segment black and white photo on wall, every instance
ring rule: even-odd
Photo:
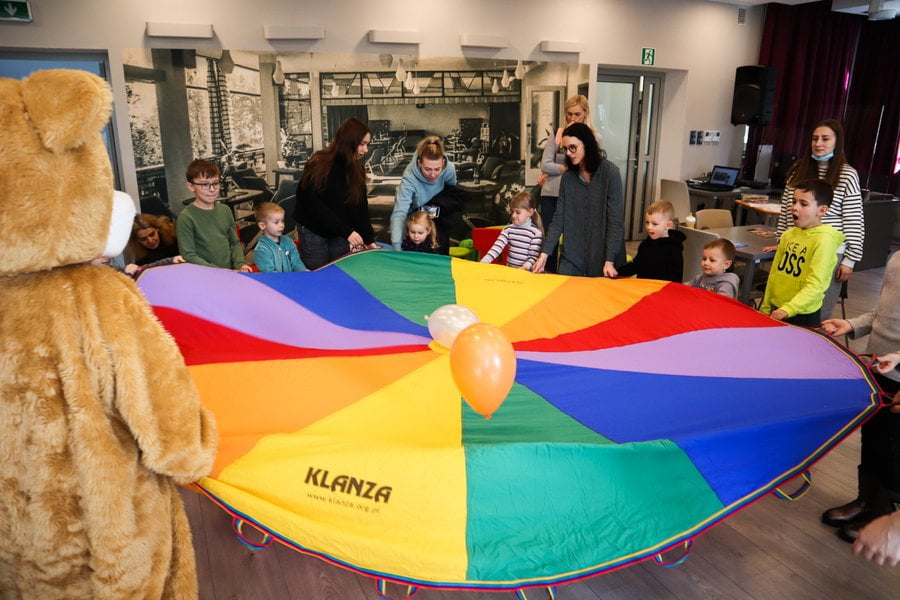
[[[388,219],[399,180],[419,141],[432,133],[443,138],[448,159],[454,163],[460,182],[482,181],[465,205],[468,214],[505,223],[502,191],[535,183],[537,163],[548,133],[560,124],[567,89],[573,93],[587,81],[587,66],[527,61],[356,54],[344,55],[317,53],[275,54],[235,51],[132,49],[123,51],[130,123],[141,201],[161,202],[177,213],[188,195],[183,183],[183,169],[192,158],[203,157],[218,163],[225,173],[223,196],[252,188],[254,199],[274,197],[281,182],[297,182],[309,157],[328,143],[340,123],[351,115],[367,123],[373,136],[365,159],[372,219],[378,241],[388,241]]]

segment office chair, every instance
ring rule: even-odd
[[[724,209],[706,209],[697,211],[696,216],[696,222],[695,227],[702,230],[720,228],[730,228],[734,226],[732,213]]]

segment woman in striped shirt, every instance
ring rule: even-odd
[[[833,119],[827,119],[817,124],[812,133],[810,154],[799,159],[791,166],[788,172],[776,234],[779,238],[792,224],[791,209],[795,187],[798,182],[814,178],[822,179],[829,183],[834,190],[833,201],[828,211],[822,219],[822,223],[831,225],[844,234],[846,239],[845,244],[838,251],[838,266],[831,284],[826,292],[821,311],[823,319],[830,318],[837,300],[842,282],[847,281],[852,274],[855,263],[862,258],[864,231],[864,221],[860,186],[857,171],[847,163],[844,151],[844,133],[841,124]]]

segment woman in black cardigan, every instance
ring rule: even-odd
[[[361,161],[368,149],[371,133],[365,124],[351,116],[340,125],[333,140],[325,149],[315,153],[307,163],[299,185],[297,206],[295,216],[300,228],[300,252],[303,263],[310,269],[316,269],[352,251],[376,247],[368,209],[365,173]]]

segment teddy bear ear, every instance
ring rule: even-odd
[[[85,71],[56,69],[35,72],[24,81],[22,87],[22,97],[30,120],[39,132],[44,146],[54,152],[62,152],[76,148],[96,134],[104,125],[111,115],[112,97],[108,84],[100,78]]]

